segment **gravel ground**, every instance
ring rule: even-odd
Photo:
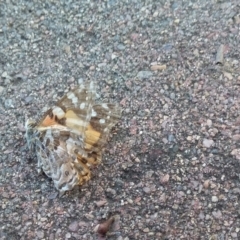
[[[139,0],[37,1],[13,1],[5,0],[0,2],[0,155],[0,239],[88,239],[132,240],[169,239],[240,239],[240,209],[239,205],[240,187],[240,45],[240,9],[239,0],[184,0],[180,1],[150,0],[143,1]],[[36,160],[25,147],[24,130],[25,118],[36,115],[44,110],[79,82],[90,79],[96,81],[100,98],[119,103],[123,109],[123,116],[113,133],[104,155],[103,163],[93,170],[93,179],[84,186],[77,188],[60,198],[50,179],[36,171]],[[112,216],[116,219],[105,236],[101,236],[93,230]]]

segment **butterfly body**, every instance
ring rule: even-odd
[[[93,83],[78,86],[75,90],[69,92],[44,114],[43,118],[36,122],[27,119],[25,126],[26,130],[26,137],[28,146],[31,151],[35,152],[38,160],[38,167],[39,171],[43,170],[48,177],[52,178],[55,186],[61,193],[73,189],[74,186],[81,185],[90,179],[91,175],[91,166],[99,164],[101,162],[103,147],[107,140],[111,129],[117,122],[120,117],[121,111],[119,107],[114,104],[104,103],[95,103],[95,89]]]

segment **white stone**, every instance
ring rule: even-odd
[[[204,147],[209,148],[213,145],[214,145],[214,141],[210,139],[203,139],[203,143]]]
[[[212,202],[218,202],[218,197],[216,196],[212,196]]]

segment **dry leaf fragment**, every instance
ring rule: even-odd
[[[203,184],[204,188],[207,188],[205,189],[209,188],[210,181],[209,180],[205,180]]]
[[[232,73],[227,72],[223,72],[224,76],[230,80],[234,79],[232,78],[234,77],[230,74]]]
[[[166,69],[166,65],[165,64],[163,65],[155,65],[151,66],[151,70],[153,71],[160,70],[165,70]]]
[[[94,202],[96,203],[97,207],[101,207],[107,203],[107,201],[105,200],[102,200]]]
[[[97,225],[94,229],[94,231],[103,237],[106,236],[106,235],[113,223],[115,219],[113,216],[109,218],[109,219],[102,223]]]
[[[234,16],[233,19],[235,23],[236,24],[240,24],[240,14],[238,14]]]

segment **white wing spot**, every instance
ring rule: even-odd
[[[78,99],[73,92],[71,92],[67,94],[67,98],[72,100],[72,104],[73,102],[74,104],[78,102]]]
[[[67,93],[67,98],[70,99],[74,98],[75,96],[76,95],[72,92],[68,92],[70,93]]]
[[[108,109],[108,105],[105,103],[103,103],[102,106],[103,108]]]
[[[54,107],[52,111],[54,115],[55,115],[60,119],[61,119],[65,116],[65,112],[59,107]]]
[[[107,119],[110,119],[110,116],[108,114]]]
[[[107,132],[108,130],[108,128],[104,128],[104,132]]]
[[[86,104],[83,102],[80,104],[80,109],[84,109]]]
[[[77,93],[81,93],[83,90],[83,86],[79,87],[77,91],[79,92]]]
[[[105,119],[101,119],[99,120],[100,124],[104,124],[105,123]]]
[[[93,82],[90,82],[89,88],[92,90],[95,90],[95,86]]]
[[[72,101],[74,104],[78,102],[78,98],[77,97],[73,97],[75,98],[72,98]]]
[[[91,117],[92,115],[92,117],[96,117],[97,115],[97,113],[92,109]]]

